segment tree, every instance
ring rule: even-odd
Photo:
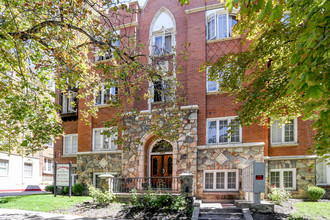
[[[118,34],[115,27],[130,21],[138,12],[137,8],[129,7],[125,4],[120,4],[116,1],[98,0],[99,1],[87,0],[66,1],[4,0],[0,4],[0,119],[0,151],[11,152],[16,151],[29,154],[44,148],[44,144],[63,133],[61,122],[58,112],[61,107],[54,102],[57,91],[53,91],[47,86],[51,80],[55,81],[56,89],[69,95],[67,87],[74,87],[77,81],[79,83],[79,100],[86,100],[86,109],[80,112],[84,116],[92,115],[96,118],[97,113],[92,96],[99,89],[100,81],[108,87],[119,86],[120,94],[117,99],[113,99],[107,103],[117,108],[119,115],[133,110],[131,106],[136,91],[141,83],[146,80],[153,81],[163,73],[154,64],[149,66],[147,56],[141,54],[142,45],[134,41],[134,33],[129,31]],[[113,57],[109,62],[95,64],[91,58],[95,50],[99,51],[100,55]],[[163,108],[169,110],[177,108],[176,98],[164,104]],[[174,89],[165,91],[174,96],[178,95]],[[110,127],[113,121],[106,123]],[[171,83],[176,84],[174,78]],[[116,44],[120,41],[120,47]],[[158,134],[163,135],[163,131]]]
[[[303,116],[303,120],[313,120],[313,127],[316,131],[314,147],[310,150],[320,156],[329,157],[330,149],[330,129],[329,108],[330,104],[329,95],[330,82],[329,78],[330,14],[330,2],[325,0],[303,0],[299,1],[291,0],[284,1],[280,0],[226,0],[226,7],[230,12],[234,7],[240,9],[238,15],[239,22],[233,28],[234,34],[242,35],[242,43],[246,45],[246,50],[239,54],[232,53],[226,54],[214,63],[210,71],[210,80],[222,80],[220,90],[236,96],[236,101],[241,103],[239,114],[239,119],[244,126],[253,123],[270,124],[275,120],[283,123],[295,117]],[[188,0],[179,0],[183,4],[189,4]],[[219,75],[220,70],[224,71],[223,75]]]

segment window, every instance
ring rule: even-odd
[[[114,49],[110,48],[109,51],[101,51],[100,48],[95,48],[95,62],[106,60],[108,60],[113,57],[113,53]],[[112,43],[112,46],[119,48],[120,46],[120,41],[118,38],[116,41]],[[116,36],[120,35],[120,31],[119,30],[111,37],[117,38]]]
[[[204,191],[237,191],[238,189],[238,170],[234,169],[232,170],[222,170],[204,171]]]
[[[117,151],[117,145],[115,144],[116,136],[118,135],[112,135],[109,137],[106,135],[101,134],[106,130],[110,130],[109,129],[99,128],[94,128],[93,131],[93,149],[94,151],[103,150]]]
[[[219,91],[220,85],[222,81],[222,78],[220,78],[220,82],[218,81],[213,81],[209,80],[209,68],[206,69],[207,83],[207,92],[215,92]],[[222,71],[218,74],[221,76],[223,75],[223,71]]]
[[[168,77],[164,77],[165,73],[169,71],[169,65],[168,61],[162,61],[157,64],[157,69],[161,71],[161,74],[163,74],[163,77],[159,76],[159,78],[158,79],[153,81],[151,86],[151,90],[153,98],[152,102],[162,102],[166,100],[166,97],[170,95],[170,89],[171,87],[169,83],[170,78]]]
[[[78,102],[77,96],[77,92],[71,92],[71,91],[67,93],[62,93],[62,114],[71,113],[77,112]]]
[[[274,185],[279,188],[283,188],[287,190],[295,190],[296,188],[296,168],[291,168],[289,169],[274,169],[270,171],[270,182],[271,186],[275,186]]]
[[[44,164],[43,171],[46,173],[52,173],[52,160],[50,159],[44,159]]]
[[[78,134],[68,134],[70,135],[65,135],[63,139],[63,155],[75,155],[77,153],[78,143]]]
[[[32,171],[33,165],[30,163],[24,163],[24,177],[32,177]]]
[[[329,162],[325,160],[322,161],[318,161],[316,165],[316,184],[319,185],[330,185],[330,165],[326,164]]]
[[[0,176],[6,176],[8,175],[9,165],[9,161],[7,160],[0,160]]]
[[[45,144],[45,145],[50,148],[53,148],[54,144],[52,140],[48,142]]]
[[[95,97],[95,101],[96,105],[104,105],[108,104],[108,101],[113,100],[118,96],[118,87],[114,87],[108,88],[104,86],[102,86],[100,90],[96,93]]]
[[[154,56],[167,54],[172,52],[172,31],[168,29],[165,29],[154,33],[153,40],[153,54]]]
[[[276,121],[274,121],[271,127],[271,143],[274,144],[294,143],[297,143],[297,119],[292,119],[294,120],[290,120],[289,123],[284,124],[280,124]]]
[[[232,117],[226,118],[228,117],[224,118],[207,119],[207,143],[210,144],[234,143],[240,143],[241,141],[241,127],[238,122],[235,118],[237,117]],[[229,130],[232,130],[232,133],[229,133]]]
[[[237,10],[234,10],[234,13],[232,14],[225,10],[219,10],[215,12],[208,12],[207,19],[207,40],[212,40],[225,38],[232,37],[232,31],[231,33],[232,28],[237,22],[236,18],[236,14]]]

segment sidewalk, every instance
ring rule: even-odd
[[[51,192],[41,191],[24,191],[22,192],[0,192],[0,197],[15,196],[31,195],[38,194],[48,194]]]
[[[91,218],[79,216],[69,215],[60,214],[56,214],[41,212],[30,211],[13,209],[0,209],[0,220],[22,220],[26,219],[31,220],[101,220],[101,218]]]

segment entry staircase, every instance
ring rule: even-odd
[[[236,207],[233,203],[223,203],[217,202],[219,203],[201,203],[200,205],[198,215],[196,212],[195,219],[198,220],[242,220],[246,219],[250,220],[253,218],[248,210]]]

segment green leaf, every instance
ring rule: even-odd
[[[307,99],[312,98],[316,100],[318,100],[322,97],[323,91],[322,86],[318,85],[313,85],[315,86],[311,86],[307,91],[305,96]]]

